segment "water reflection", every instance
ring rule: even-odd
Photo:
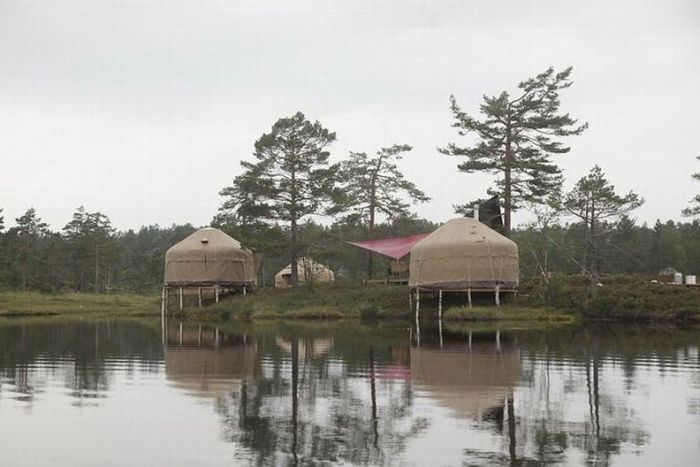
[[[0,418],[0,465],[46,465],[51,459],[71,459],[54,465],[100,465],[106,450],[128,442],[132,449],[109,451],[113,465],[232,465],[309,465],[341,463],[367,465],[693,465],[700,455],[700,331],[689,329],[616,326],[522,330],[447,325],[420,330],[420,346],[417,330],[402,324],[368,327],[356,324],[312,325],[265,323],[255,326],[230,323],[217,326],[171,322],[161,330],[156,322],[0,322]],[[20,448],[49,433],[59,442],[29,454]],[[132,440],[138,430],[146,433],[147,445]],[[78,438],[83,457],[70,457]]]

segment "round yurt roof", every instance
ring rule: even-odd
[[[215,228],[208,227],[197,230],[193,233],[167,250],[166,255],[166,259],[193,260],[201,260],[203,254],[214,255],[219,259],[224,259],[228,257],[237,258],[251,254],[242,249],[240,242],[220,230]]]
[[[518,265],[518,247],[514,242],[477,220],[468,218],[458,218],[449,221],[413,247],[411,253],[409,285],[413,287],[421,287],[450,290],[477,289],[492,289],[499,286],[505,289],[517,287],[519,274]]]
[[[232,284],[243,284],[255,281],[255,263],[252,253],[242,248],[238,241],[218,229],[209,227],[200,229],[170,248],[165,254],[165,283],[183,285]]]

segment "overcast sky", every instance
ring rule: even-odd
[[[640,222],[677,217],[700,187],[689,175],[700,167],[700,55],[700,0],[560,1],[369,1],[99,0],[0,0],[0,203],[9,226],[31,205],[56,230],[64,226],[77,206],[106,213],[120,230],[154,223],[207,225],[221,203],[218,193],[239,171],[239,160],[250,158],[254,141],[278,119],[300,110],[338,134],[332,155],[338,161],[351,150],[369,152],[394,143],[409,143],[415,148],[401,164],[407,176],[434,199],[416,208],[419,215],[441,222],[453,216],[452,204],[483,196],[491,177],[456,172],[457,160],[439,154],[436,148],[456,139],[447,100],[453,92],[466,111],[477,112],[482,95],[515,89],[517,83],[549,67],[574,66],[574,86],[562,94],[562,108],[591,126],[587,133],[569,140],[573,151],[559,158],[569,186],[598,163],[621,190],[636,190],[648,203],[636,213]]]

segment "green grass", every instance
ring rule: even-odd
[[[532,283],[523,285],[516,301],[506,296],[504,306],[493,307],[490,295],[481,298],[473,309],[462,308],[459,297],[449,295],[445,298],[443,318],[448,321],[569,322],[579,320],[653,321],[660,322],[700,322],[700,288],[652,284],[649,277],[635,276],[604,276],[593,294],[585,278],[578,276],[559,276],[553,278],[548,286]],[[202,309],[198,308],[196,295],[185,295],[185,310],[178,310],[176,300],[171,296],[170,313],[176,317],[200,320],[224,321],[234,319],[242,321],[279,319],[300,320],[361,320],[371,322],[378,320],[413,318],[408,301],[407,286],[376,284],[348,284],[336,283],[282,290],[270,288],[260,289],[246,296],[237,295],[225,297],[219,304],[208,302]],[[56,293],[48,294],[33,292],[0,292],[0,316],[48,316],[157,317],[160,312],[160,300],[157,295]],[[421,319],[437,319],[437,294],[421,294]]]
[[[700,287],[690,287],[651,283],[653,276],[609,275],[601,277],[601,285],[592,289],[587,279],[581,276],[558,276],[553,278],[548,286],[540,284],[527,284],[521,288],[521,302],[526,306],[537,308],[548,307],[559,309],[571,310],[590,320],[641,321],[668,322],[700,322]]]
[[[74,293],[55,293],[47,294],[35,292],[0,292],[0,316],[10,317],[33,316],[79,316],[83,315],[113,317],[125,317],[158,316],[160,312],[160,302],[158,297],[154,296],[131,294],[96,294]]]
[[[377,318],[404,318],[408,316],[408,291],[406,287],[380,284],[322,284],[312,288],[302,287],[295,289],[277,289],[269,288],[261,289],[244,297],[240,295],[227,297],[219,303],[206,306],[200,310],[194,297],[187,301],[184,311],[170,309],[175,315],[201,319],[215,318],[226,319],[235,318],[244,320],[249,319],[359,319],[364,310],[370,309],[376,310]]]
[[[552,309],[544,308],[535,308],[513,305],[498,307],[477,307],[472,309],[460,307],[450,307],[443,314],[443,320],[450,321],[529,321],[569,323],[577,322],[578,318],[575,314],[565,313]]]

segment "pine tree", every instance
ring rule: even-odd
[[[584,265],[587,273],[597,278],[599,262],[599,229],[601,222],[617,218],[643,205],[644,199],[632,191],[623,196],[616,194],[614,185],[610,184],[600,167],[596,165],[591,170],[589,174],[579,180],[572,191],[564,195],[559,204],[569,213],[582,221],[586,229]]]
[[[40,269],[38,262],[38,254],[41,238],[49,233],[48,226],[36,213],[33,207],[27,210],[22,216],[16,219],[16,226],[8,231],[8,235],[14,242],[11,248],[14,256],[14,261],[17,265],[20,277],[21,289],[26,290],[29,284]]]
[[[359,221],[367,226],[371,238],[379,214],[392,220],[398,217],[410,215],[408,199],[413,203],[426,202],[430,199],[410,181],[406,179],[395,163],[402,159],[402,154],[411,151],[411,146],[403,144],[382,148],[372,158],[365,153],[350,152],[350,158],[342,163],[340,173],[341,187],[335,210],[344,212],[346,221],[352,222]],[[368,277],[372,277],[372,252],[368,254]]]
[[[691,217],[698,216],[700,215],[700,193],[691,200],[691,205],[682,211],[683,215]],[[700,181],[700,172],[697,172],[693,174],[690,176],[695,180]],[[697,159],[700,160],[700,156],[698,156]]]
[[[296,287],[298,280],[297,260],[298,254],[298,230],[300,220],[310,215],[323,214],[334,191],[337,166],[328,164],[330,154],[326,148],[336,140],[336,135],[325,128],[318,122],[309,122],[301,112],[297,112],[294,116],[280,119],[273,125],[270,132],[262,135],[255,143],[254,162],[242,161],[243,173],[235,178],[231,187],[225,188],[219,193],[226,198],[219,211],[232,212],[241,219],[260,220],[289,223],[290,232],[289,251],[292,266],[291,283]]]
[[[69,245],[75,266],[75,272],[78,276],[79,288],[84,289],[86,284],[88,271],[92,273],[94,280],[92,287],[96,293],[109,288],[111,276],[112,263],[117,261],[116,246],[114,238],[115,232],[110,220],[107,216],[99,212],[89,213],[81,206],[74,212],[72,220],[63,228],[63,235]]]
[[[503,200],[505,233],[509,236],[511,229],[511,214],[524,202],[540,204],[550,194],[561,185],[561,170],[551,159],[552,155],[567,153],[570,149],[558,140],[562,137],[581,134],[587,127],[587,123],[580,125],[567,113],[561,113],[559,92],[571,86],[570,76],[572,67],[557,73],[551,68],[533,78],[520,82],[518,97],[512,97],[506,90],[497,96],[485,96],[480,109],[483,119],[479,120],[464,112],[458,104],[454,95],[449,98],[455,121],[452,126],[457,128],[460,136],[475,135],[476,139],[473,144],[463,147],[453,143],[439,150],[444,154],[466,158],[458,167],[463,173],[487,172],[497,176],[496,186],[488,192]]]

